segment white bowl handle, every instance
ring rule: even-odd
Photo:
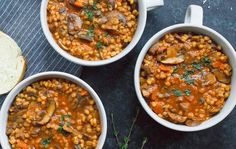
[[[160,6],[163,6],[164,4],[164,0],[145,0],[147,4],[147,9],[148,11],[156,8]]]
[[[185,23],[187,23],[195,25],[203,25],[203,10],[201,6],[195,5],[190,5],[187,9],[185,17]]]

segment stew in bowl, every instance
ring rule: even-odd
[[[52,33],[54,39],[61,48],[73,56],[84,60],[93,61],[103,60],[108,59],[115,56],[121,52],[131,41],[136,30],[137,26],[137,20],[138,16],[137,3],[132,0],[49,0],[47,7],[47,20],[50,32]]]
[[[230,83],[231,81],[232,69],[227,56],[222,51],[221,46],[215,43],[209,36],[187,32],[182,33],[178,32],[174,33],[168,33],[151,47],[146,54],[141,67],[140,80],[141,91],[143,96],[152,110],[160,117],[174,123],[190,126],[194,126],[198,125],[212,117],[221,110],[230,94],[231,87]]]
[[[6,119],[7,122],[2,122],[2,129],[5,134],[1,134],[1,142],[4,148],[12,147],[10,148],[25,149],[43,148],[92,149],[101,149],[105,140],[106,132],[106,117],[104,109],[99,98],[93,90],[84,82],[71,75],[58,72],[46,72],[31,77],[25,80],[16,87],[8,96],[4,103],[4,107],[1,112],[1,120]],[[10,106],[9,104],[9,98],[15,93],[15,95]],[[10,146],[6,145],[8,140]],[[17,89],[20,93],[16,93]],[[9,116],[5,116],[7,112]]]

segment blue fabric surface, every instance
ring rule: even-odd
[[[7,34],[15,40],[22,50],[23,54],[26,58],[27,62],[27,72],[26,70],[25,78],[39,72],[50,71],[61,71],[73,74],[74,75],[79,76],[81,70],[81,66],[75,64],[70,62],[58,54],[49,44],[44,35],[42,31],[40,20],[40,12],[41,0],[0,0],[0,30]],[[5,96],[0,96],[0,107],[4,100]]]

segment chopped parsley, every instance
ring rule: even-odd
[[[45,148],[49,147],[48,146],[51,142],[51,137],[44,139],[41,140],[41,143],[44,147]]]
[[[57,131],[61,133],[63,132],[63,128],[64,124],[62,123],[60,123],[58,128]]]
[[[70,115],[66,114],[68,115],[61,115],[61,122],[59,124],[57,131],[65,136],[69,135],[68,134],[67,132],[63,130],[63,127],[65,123],[65,119],[66,117],[69,118],[72,116]],[[70,126],[70,123],[68,122],[65,124],[68,126]]]
[[[186,96],[190,96],[191,95],[191,91],[189,89],[185,89],[184,91]]]
[[[65,121],[65,117],[70,118],[72,116],[68,114],[66,115],[61,115],[61,121],[65,122],[63,121]]]
[[[94,37],[94,27],[89,27],[87,32],[87,36],[92,37],[90,38]]]
[[[175,96],[179,97],[183,95],[182,91],[178,90],[179,89],[174,89],[173,92]]]
[[[173,73],[176,73],[178,71],[178,67],[177,66],[173,66]]]
[[[94,2],[92,6],[93,9],[96,10],[97,10],[97,5],[96,7],[97,3],[98,2]]]
[[[194,70],[189,70],[185,71],[182,77],[182,79],[184,79],[187,84],[194,84],[194,79],[190,78],[190,75],[194,74]]]
[[[194,74],[194,70],[186,70],[183,75],[184,79],[186,77],[190,77],[188,76]]]
[[[186,68],[186,64],[181,64],[182,69],[183,68]]]
[[[89,20],[92,21],[94,16],[94,12],[91,10],[87,8],[84,8],[85,13]]]
[[[104,33],[105,37],[106,37],[110,34],[107,32]]]
[[[185,81],[188,85],[189,83],[189,85],[194,84],[195,80],[190,78],[186,78]]]
[[[206,56],[202,58],[201,61],[203,64],[203,65],[207,66],[211,64],[211,61],[209,57],[207,56]]]
[[[192,65],[195,69],[200,70],[201,70],[202,66],[200,63],[198,63],[194,62]]]
[[[96,45],[97,49],[102,49],[104,46],[102,42],[100,41],[98,41]]]

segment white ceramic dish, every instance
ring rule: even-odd
[[[169,128],[180,131],[187,131],[185,132],[193,131],[197,131],[209,128],[215,125],[220,122],[232,111],[236,104],[236,99],[235,101],[236,94],[235,89],[236,91],[236,70],[235,66],[236,62],[236,54],[233,47],[231,45],[224,37],[214,30],[202,25],[203,19],[203,11],[201,7],[194,5],[190,5],[187,10],[185,19],[185,23],[181,24],[174,25],[166,28],[157,33],[146,43],[138,57],[135,68],[134,79],[136,93],[139,100],[142,106],[149,115],[157,122]],[[233,71],[231,82],[231,90],[230,95],[225,104],[222,110],[216,115],[208,120],[197,126],[193,127],[182,125],[172,123],[157,116],[150,108],[143,97],[140,90],[140,70],[144,57],[151,46],[167,33],[176,32],[190,32],[202,34],[209,36],[218,44],[221,45],[225,54],[229,57],[229,61],[232,67]]]
[[[164,4],[163,0],[138,0],[138,4],[139,4],[138,8],[139,14],[138,22],[138,26],[136,31],[131,42],[129,44],[122,52],[115,56],[111,58],[105,60],[93,61],[89,61],[78,58],[71,55],[58,46],[50,32],[48,27],[47,18],[47,8],[48,0],[42,0],[41,7],[40,17],[41,19],[41,25],[44,33],[47,39],[53,48],[62,56],[70,61],[71,61],[77,64],[87,66],[99,66],[108,64],[116,61],[120,59],[129,53],[139,41],[144,30],[146,23],[147,14],[147,10],[151,10],[157,7],[157,6],[161,6]]]
[[[99,111],[102,129],[102,132],[99,138],[98,144],[96,149],[102,149],[104,143],[106,138],[107,130],[107,119],[105,111],[102,103],[100,99],[96,93],[87,83],[80,79],[70,74],[65,73],[61,72],[44,72],[31,76],[20,83],[9,93],[2,106],[2,108],[0,114],[0,123],[1,121],[0,130],[0,140],[1,144],[4,149],[9,149],[11,148],[6,133],[7,120],[8,116],[8,111],[17,94],[22,91],[25,87],[31,84],[40,80],[54,78],[60,78],[71,81],[75,83],[89,91],[89,92],[95,101],[98,109]]]

